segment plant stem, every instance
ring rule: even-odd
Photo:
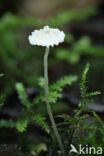
[[[44,57],[44,72],[45,86],[45,97],[47,109],[51,123],[55,134],[61,150],[64,154],[64,147],[62,143],[62,141],[58,132],[55,122],[52,112],[49,100],[49,96],[48,85],[48,61],[49,47],[46,47],[46,49]]]

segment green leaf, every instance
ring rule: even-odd
[[[42,151],[47,151],[47,146],[43,143],[35,143],[37,144],[33,143],[35,144],[29,144],[28,146],[30,150],[32,150],[31,154],[32,152],[34,156],[34,152],[37,152],[35,154],[37,155],[38,154]]]
[[[4,74],[0,74],[0,77],[4,76]]]
[[[46,118],[39,114],[35,114],[33,118],[33,120],[35,120],[37,124],[41,125],[44,130],[48,133],[50,133],[50,129],[49,126],[45,120],[46,120]]]
[[[0,120],[0,128],[4,127],[7,128],[12,128],[16,127],[16,123],[12,120]]]
[[[93,91],[95,92],[87,93],[86,97],[94,96],[99,95],[102,93],[99,91]]]
[[[87,95],[86,90],[86,77],[89,70],[89,66],[90,66],[88,62],[84,70],[82,75],[80,89],[81,87],[81,96],[82,98],[86,97],[86,93]]]
[[[38,85],[42,88],[44,88],[45,81],[43,77],[40,77],[38,80]]]
[[[22,104],[28,108],[31,106],[30,102],[29,101],[27,93],[22,83],[16,83],[16,89],[18,93],[18,96]]]
[[[71,85],[77,81],[78,77],[76,76],[66,76],[62,78],[55,83],[50,86],[50,90],[55,91],[56,90],[58,92],[62,92],[64,86],[65,87],[67,85]]]
[[[62,78],[56,82],[49,86],[49,99],[50,103],[56,103],[57,99],[61,98],[62,97],[62,93],[63,89],[66,85],[71,85],[77,81],[78,77],[76,76],[66,76]],[[43,93],[41,94],[40,95],[40,96],[35,99],[34,102],[34,103],[38,103],[45,102],[45,97]],[[41,78],[40,81],[39,85],[43,88],[44,88],[44,79]]]
[[[62,93],[63,89],[66,85],[71,85],[76,82],[78,78],[76,77],[78,76],[66,76],[62,78],[55,83],[54,82],[51,86],[50,84],[49,91],[49,99],[51,103],[56,103],[57,99],[62,97]]]
[[[89,70],[90,65],[88,64],[90,63],[87,63],[83,72],[80,85],[81,91],[81,97],[82,99],[78,106],[79,106],[80,109],[78,110],[76,110],[75,114],[75,118],[79,118],[81,113],[84,111],[88,111],[87,110],[86,106],[87,104],[92,102],[92,99],[89,99],[89,97],[101,94],[101,92],[97,91],[89,93],[87,91],[86,82],[87,74]]]
[[[19,132],[24,132],[26,129],[28,125],[28,120],[24,118],[22,118],[22,117],[18,119],[16,125],[17,128]]]
[[[0,94],[0,106],[1,108],[4,104],[4,102],[6,97],[3,93],[1,96]]]
[[[76,123],[76,119],[75,119],[72,117],[66,114],[63,114],[55,116],[61,118],[62,118],[66,121],[69,121],[69,124],[71,122],[72,123]]]

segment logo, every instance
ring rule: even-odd
[[[88,145],[83,146],[80,144],[79,143],[79,147],[77,150],[76,147],[72,144],[70,145],[71,149],[69,153],[69,154],[73,152],[73,153],[82,154],[98,154],[96,155],[102,154],[102,147],[95,147],[97,148],[93,147],[89,147]]]

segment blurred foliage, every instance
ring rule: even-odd
[[[93,45],[91,44],[91,40],[88,36],[84,36],[82,37],[77,41],[73,43],[71,47],[68,48],[70,49],[63,48],[59,48],[57,49],[55,54],[58,60],[59,58],[62,62],[62,60],[66,60],[69,63],[74,64],[79,62],[81,54],[82,55],[88,55],[94,57],[104,57],[104,47],[102,46]]]
[[[0,128],[4,128],[2,127],[8,128],[12,128],[16,127],[16,123],[12,120],[8,120],[2,119],[0,121]]]
[[[29,144],[28,147],[31,151],[31,154],[36,156],[39,155],[40,155],[41,151],[47,151],[47,148],[45,144],[43,143],[39,143],[37,144]]]
[[[58,27],[64,24],[68,23],[72,21],[77,21],[85,19],[90,17],[96,14],[97,14],[97,8],[95,7],[89,7],[91,8],[86,8],[79,10],[77,9],[73,10],[73,9],[68,11],[64,11],[59,13],[55,16],[54,17],[50,17],[48,20],[49,24],[52,26]]]
[[[1,108],[4,104],[5,100],[5,94],[1,94],[0,97],[0,106]],[[0,74],[0,79],[3,75],[4,74]]]
[[[39,28],[47,24],[51,26],[58,27],[59,27],[68,23],[72,21],[75,21],[84,20],[98,13],[96,7],[90,7],[92,8],[87,8],[83,10],[73,10],[60,12],[58,15],[49,18],[45,20],[41,19],[37,17],[21,17],[8,13],[1,17],[0,28],[0,60],[1,64],[0,68],[0,72],[5,74],[5,78],[2,80],[1,85],[1,90],[2,90],[8,94],[12,93],[14,89],[14,85],[17,81],[21,81],[22,82],[27,86],[36,86],[36,81],[38,77],[42,72],[42,56],[44,51],[45,50],[41,48],[37,48],[37,46],[29,46],[28,40],[28,36],[27,29],[28,27],[35,28],[32,26],[39,27]],[[76,41],[71,33],[70,36],[66,31],[66,36],[65,41],[68,46],[63,48],[56,47],[58,48],[53,49],[53,52],[52,57],[49,58],[53,65],[58,62],[63,61],[69,62],[69,66],[73,65],[77,71],[81,71],[80,65],[78,66],[74,66],[79,63],[82,56],[89,56],[93,58],[97,58],[99,62],[99,57],[104,57],[104,47],[102,46],[93,45],[90,38],[87,36],[83,36]],[[103,61],[100,61],[98,65],[98,63],[95,64],[96,69],[103,68]],[[91,59],[90,57],[91,61],[94,61]],[[98,74],[99,70],[97,70]],[[99,65],[98,67],[96,66]]]
[[[34,68],[36,63],[40,64],[39,63],[38,61],[36,62],[34,60],[34,52],[32,52],[30,54],[30,49],[29,49],[25,47],[24,51],[22,45],[24,45],[27,39],[28,38],[24,39],[23,44],[21,38],[23,38],[21,34],[21,29],[26,26],[37,25],[35,24],[39,25],[41,24],[41,20],[37,18],[24,18],[24,19],[17,16],[15,16],[11,14],[6,14],[1,18],[0,27],[0,63],[1,61],[0,71],[2,71],[5,75],[4,83],[1,85],[6,92],[9,93],[11,92],[16,81],[17,81],[20,79],[25,82],[31,83],[30,85],[34,83],[34,78],[39,70],[40,69],[36,70],[38,68]],[[27,77],[28,73],[31,76]],[[37,60],[38,60],[38,56],[37,55]]]

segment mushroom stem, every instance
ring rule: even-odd
[[[52,112],[49,100],[49,96],[48,81],[48,61],[49,47],[46,47],[46,49],[44,57],[44,72],[45,86],[45,97],[47,109],[50,120],[54,131],[54,133],[56,136],[58,143],[60,147],[60,149],[64,154],[64,147],[62,143],[62,141],[57,128],[55,122]]]

